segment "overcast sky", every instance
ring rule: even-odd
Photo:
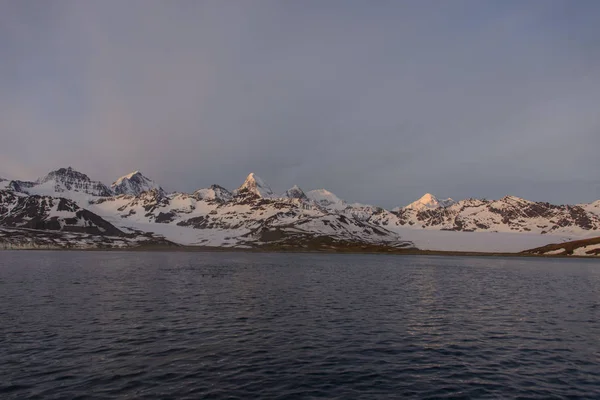
[[[190,191],[216,182],[230,189],[240,186],[248,172],[255,172],[281,193],[295,183],[306,190],[324,187],[347,200],[390,207],[407,204],[426,192],[457,199],[472,197],[498,198],[508,194],[557,203],[589,202],[600,197],[600,1],[507,0],[497,1],[387,1],[233,0],[221,1],[86,0],[64,1],[0,0],[0,177],[33,179],[53,169],[69,165],[106,184],[137,168],[169,190]]]

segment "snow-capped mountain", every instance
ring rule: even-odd
[[[234,191],[234,195],[238,196],[243,195],[249,194],[257,196],[261,198],[270,198],[274,196],[273,191],[268,184],[254,173],[250,173],[247,177],[244,182],[239,188]]]
[[[52,195],[57,193],[70,192],[77,192],[84,193],[95,196],[109,196],[113,194],[107,186],[102,183],[97,181],[93,181],[86,175],[77,171],[70,167],[59,169],[51,172],[44,177],[40,178],[30,187],[25,189],[31,194]]]
[[[386,222],[401,225],[428,229],[473,232],[489,231],[494,232],[515,232],[545,234],[590,235],[597,231],[600,236],[600,217],[585,210],[582,206],[560,205],[530,201],[514,196],[506,196],[498,200],[488,200],[472,199],[462,200],[450,206],[430,209],[416,210],[412,208],[406,208],[394,211],[394,217],[385,216]]]
[[[318,189],[307,192],[306,195],[309,199],[318,205],[324,208],[329,210],[340,211],[347,207],[347,203],[341,199],[331,192],[325,189]]]
[[[298,199],[304,201],[309,201],[308,197],[307,196],[301,188],[296,185],[293,186],[293,187],[289,189],[285,192],[283,197],[291,199]]]
[[[420,211],[427,210],[436,209],[444,207],[448,207],[456,203],[453,199],[450,198],[441,200],[429,193],[427,193],[421,197],[421,198],[403,208],[406,209],[410,209]],[[394,209],[398,210],[399,208]]]
[[[97,199],[89,208],[102,215],[111,215],[123,225],[140,229],[144,226],[153,231],[172,234],[174,229],[186,237],[180,237],[180,243],[213,246],[252,246],[270,244],[293,244],[299,246],[308,245],[314,241],[326,238],[340,242],[384,245],[402,247],[411,245],[392,232],[380,227],[342,215],[332,214],[317,205],[307,204],[300,199],[278,198],[263,198],[242,190],[228,201],[217,201],[177,192],[163,197],[154,192],[146,192],[139,196],[122,196]],[[167,236],[171,240],[175,239],[171,236]]]
[[[164,191],[158,184],[146,177],[140,171],[135,171],[127,175],[121,177],[114,182],[111,186],[112,192],[116,195],[124,194],[137,196],[144,192],[155,189],[164,194]]]
[[[208,188],[204,188],[196,190],[193,194],[196,199],[209,201],[210,200],[224,202],[230,201],[233,197],[232,193],[226,189],[219,185],[213,184]]]
[[[97,196],[111,196],[112,192],[107,186],[100,182],[91,180],[88,176],[69,167],[52,171],[45,176],[40,178],[35,181],[28,181],[14,180],[1,183],[0,189],[10,190],[25,193],[31,195],[35,195],[61,197],[81,197],[82,195]]]
[[[39,233],[41,243],[70,242],[64,235],[83,234],[98,236],[100,240],[90,240],[79,237],[78,242],[106,246],[127,246],[149,241],[163,245],[173,242],[184,245],[238,247],[270,247],[317,249],[374,246],[378,248],[398,249],[410,247],[433,250],[492,251],[521,251],[568,240],[600,236],[600,201],[572,206],[535,202],[511,196],[496,200],[467,199],[456,202],[450,199],[440,200],[429,194],[408,206],[390,211],[379,207],[355,203],[348,203],[324,188],[305,192],[296,185],[278,197],[266,182],[251,172],[240,187],[232,192],[218,185],[188,193],[165,193],[159,185],[137,172],[122,177],[113,184],[113,190],[70,168],[61,168],[34,182],[22,181],[2,181],[0,188],[0,226],[11,230],[9,235],[0,231],[0,240],[30,240],[34,233],[14,230],[33,229],[37,232],[55,231],[51,236]]]

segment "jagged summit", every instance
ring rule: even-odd
[[[156,183],[150,179],[146,177],[140,172],[136,170],[136,171],[121,177],[114,182],[111,186],[113,192],[117,195],[123,194],[134,195],[136,196],[144,192],[152,190],[157,190],[159,193],[164,194],[164,190]]]
[[[28,190],[37,194],[50,194],[50,192],[57,192],[59,193],[69,191],[80,192],[95,196],[108,196],[112,195],[112,191],[105,185],[98,181],[92,181],[87,175],[76,170],[69,166],[68,168],[60,168],[51,172],[29,185],[20,185],[31,188]]]
[[[286,197],[292,199],[297,199],[305,201],[309,200],[308,198],[302,189],[296,185],[293,186],[293,187],[289,189],[285,192],[284,197]]]
[[[430,193],[427,193],[421,197],[421,198],[405,207],[405,209],[410,209],[418,211],[428,210],[451,206],[451,205],[457,203],[451,198],[441,200],[436,197]]]
[[[273,197],[274,194],[273,191],[268,184],[254,173],[250,173],[244,182],[235,192],[236,195],[242,195],[246,193],[250,193],[262,198],[268,198]]]
[[[42,184],[52,180],[69,181],[69,180],[73,181],[77,180],[80,181],[91,182],[90,178],[85,174],[77,171],[70,166],[66,168],[60,168],[56,170],[51,171],[44,177],[38,179],[35,183]]]

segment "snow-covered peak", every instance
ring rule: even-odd
[[[209,188],[205,188],[199,189],[194,192],[195,197],[200,200],[214,200],[226,202],[232,199],[232,194],[226,189],[218,185],[213,184]]]
[[[289,189],[285,192],[284,197],[286,197],[292,199],[308,200],[308,198],[302,189],[296,185],[293,186],[293,187]]]
[[[341,199],[331,192],[325,189],[318,189],[307,192],[306,195],[307,197],[318,205],[325,208],[333,210],[341,210],[345,209],[347,205],[345,201],[341,200]]]
[[[421,197],[421,198],[405,207],[405,209],[410,209],[420,211],[435,209],[443,207],[449,207],[456,202],[451,198],[440,200],[435,196],[429,193],[427,193]]]
[[[58,181],[75,181],[90,182],[91,180],[87,175],[77,171],[70,166],[67,168],[60,168],[56,170],[50,172],[44,177],[38,179],[35,183],[42,184],[51,180]]]
[[[236,195],[240,195],[246,193],[251,193],[260,197],[264,198],[268,198],[273,197],[273,191],[268,184],[254,173],[250,173],[244,182],[235,192]]]
[[[139,171],[135,171],[131,173],[121,177],[114,182],[111,186],[112,190],[116,195],[125,194],[136,196],[144,192],[156,189],[160,193],[164,194],[164,190],[156,183],[150,179],[146,177]]]
[[[585,210],[592,213],[597,215],[600,216],[600,200],[596,200],[596,201],[586,204],[580,204],[579,206]]]
[[[107,186],[100,182],[91,180],[87,175],[77,171],[70,167],[52,171],[44,177],[39,178],[36,182],[21,186],[28,187],[27,191],[31,194],[50,195],[56,195],[57,193],[72,192],[77,192],[95,196],[109,196],[113,193]]]

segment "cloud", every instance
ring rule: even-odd
[[[0,49],[8,61],[0,63],[0,174],[28,179],[67,164],[106,182],[137,168],[171,190],[190,191],[216,182],[234,189],[249,172],[255,171],[281,192],[296,183],[307,190],[324,186],[346,199],[392,207],[412,201],[426,191],[455,198],[515,195],[556,202],[582,202],[600,198],[599,175],[600,122],[596,107],[600,102],[600,31],[593,17],[600,9],[596,2],[407,2],[381,2],[378,8],[359,2],[164,2],[160,1],[92,2],[58,1],[36,6],[22,2],[8,3],[0,17]]]

